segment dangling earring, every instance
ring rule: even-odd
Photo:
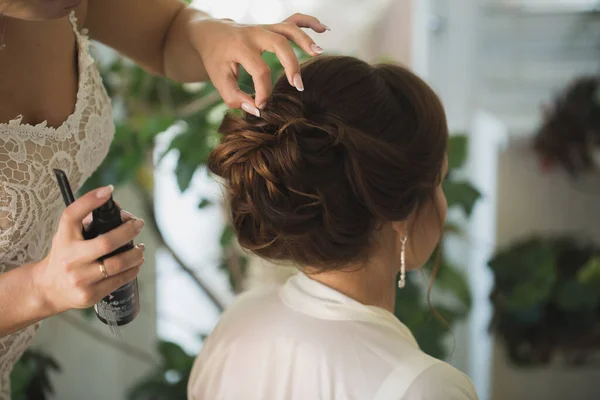
[[[404,236],[401,240],[401,264],[400,277],[398,283],[398,288],[402,289],[403,288],[405,287],[406,283],[406,261],[405,257],[406,251],[406,244],[408,236],[408,232],[406,232]]]

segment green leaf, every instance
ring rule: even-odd
[[[583,285],[573,278],[563,283],[558,287],[553,299],[558,308],[564,311],[571,312],[578,311],[582,309],[594,309],[599,304],[599,294],[591,288],[589,286]]]
[[[198,205],[199,210],[200,209],[203,209],[213,204],[210,200],[203,198]]]
[[[161,341],[158,345],[158,350],[162,357],[164,365],[164,370],[185,370],[190,367],[193,363],[194,357],[189,355],[178,345],[174,343],[165,341]]]
[[[506,292],[506,306],[509,311],[527,309],[529,309],[546,302],[550,297],[552,286],[547,284],[535,282],[525,282],[517,284],[511,291]]]
[[[578,271],[577,275],[577,279],[581,284],[592,287],[597,291],[600,292],[600,257],[593,257]]]
[[[11,373],[11,389],[14,398],[17,394],[25,395],[27,387],[30,383],[34,376],[36,371],[36,367],[33,363],[25,362],[20,361],[15,364]]]
[[[445,359],[447,351],[444,345],[444,338],[448,335],[455,320],[463,314],[439,305],[434,305],[433,308],[442,316],[443,320],[441,320],[434,314],[433,310],[426,306],[413,311],[419,316],[421,320],[418,324],[407,325],[413,333],[421,349],[428,354],[439,359]]]
[[[557,278],[556,263],[556,255],[554,249],[546,242],[534,239],[519,243],[498,253],[488,263],[495,276],[496,291],[505,299],[506,307],[512,312],[525,309],[530,309],[548,301],[550,297]]]
[[[467,158],[468,144],[468,140],[467,136],[463,135],[450,135],[448,143],[448,169],[451,170],[461,168],[464,164]]]
[[[159,351],[163,359],[161,367],[155,369],[129,390],[128,396],[128,400],[186,400],[187,384],[195,357],[188,355],[181,347],[174,343],[168,342],[159,342]]]
[[[481,197],[480,192],[467,182],[454,182],[447,179],[443,184],[444,193],[445,193],[449,208],[457,206],[462,208],[466,215],[469,217],[477,200]]]
[[[142,124],[142,128],[137,132],[141,140],[147,142],[152,142],[157,135],[165,131],[175,123],[175,119],[171,116],[156,115],[158,116],[145,116],[145,119]]]
[[[61,368],[52,356],[47,354],[42,351],[29,348],[23,355],[15,365],[11,374],[11,397],[14,399],[21,399],[25,400],[32,399],[38,399],[42,400],[47,399],[53,394],[53,388],[50,379],[50,372],[54,371],[60,372]]]
[[[447,262],[443,262],[438,271],[435,281],[435,285],[447,290],[456,296],[461,302],[465,309],[471,308],[471,294],[465,275]]]
[[[221,235],[220,242],[221,246],[224,247],[228,247],[233,241],[235,237],[235,233],[233,229],[230,225],[226,225]]]
[[[444,330],[449,331],[451,326],[458,320],[464,317],[465,313],[460,310],[452,309],[442,305],[434,305],[433,308],[435,311],[443,320],[441,321],[436,317],[436,321],[441,324]]]
[[[500,289],[511,288],[511,286],[525,281],[534,281],[537,279],[547,280],[549,284],[554,284],[556,277],[556,255],[554,249],[548,243],[536,239],[532,239],[509,247],[498,252],[488,263],[492,270],[495,276],[497,285]]]
[[[189,162],[182,158],[180,158],[175,169],[178,186],[181,192],[185,192],[189,187],[195,172],[198,168],[198,164]]]

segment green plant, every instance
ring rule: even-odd
[[[418,281],[418,274],[408,274],[406,288],[397,289],[395,315],[409,327],[423,351],[437,358],[444,359],[447,354],[443,341],[455,323],[467,315],[471,305],[470,291],[466,280],[462,272],[448,260],[443,251],[443,243],[435,250],[434,254],[424,267],[424,271],[435,274],[430,294],[438,294],[443,297],[445,301],[429,302],[429,289]],[[449,170],[447,178],[443,185],[447,199],[449,209],[458,208],[468,217],[471,213],[476,202],[481,195],[469,182],[457,178],[457,172],[463,165],[467,156],[467,137],[463,135],[453,135],[449,139],[448,158]],[[461,229],[452,221],[448,221],[444,230],[444,236],[451,234],[461,234]]]
[[[195,357],[187,354],[181,347],[174,343],[162,341],[158,345],[158,349],[161,359],[159,366],[157,367],[130,390],[128,394],[128,400],[187,400],[187,384],[194,361]]]
[[[489,263],[495,278],[495,286],[491,296],[495,314],[490,327],[502,340],[512,361],[518,365],[532,365],[549,363],[555,355],[561,354],[569,363],[583,363],[591,351],[600,348],[600,248],[581,243],[571,237],[550,238],[534,237],[519,242],[497,253]]]
[[[543,169],[548,169],[555,165],[561,166],[573,177],[598,169],[596,156],[600,151],[600,76],[595,75],[575,78],[556,98],[551,105],[545,106],[544,119],[534,138],[534,148],[540,157]]]
[[[50,398],[53,393],[53,388],[51,384],[50,375],[50,371],[60,372],[60,367],[54,358],[39,350],[32,349],[28,349],[14,367],[11,376],[11,398],[14,400],[45,400]]]

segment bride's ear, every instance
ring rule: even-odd
[[[404,221],[396,221],[392,222],[392,229],[397,233],[398,237],[404,237],[406,234],[408,228],[408,224],[406,220]]]

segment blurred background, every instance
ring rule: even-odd
[[[471,377],[482,400],[558,399],[600,399],[600,195],[600,2],[594,0],[203,0],[194,3],[216,17],[251,23],[277,22],[298,11],[318,16],[332,31],[314,38],[327,52],[354,55],[370,61],[392,60],[408,65],[434,87],[446,106],[452,137],[450,144],[450,177],[445,187],[450,206],[442,265],[432,292],[432,304],[448,322],[448,326],[433,318],[425,297],[428,277],[410,273],[407,288],[398,292],[397,316],[413,330],[423,350],[456,366]],[[93,48],[114,104],[117,132],[109,157],[87,186],[117,182],[116,200],[126,209],[147,221],[142,237],[150,253],[139,277],[142,311],[136,320],[123,329],[124,341],[117,340],[90,312],[73,311],[43,322],[35,345],[15,368],[12,377],[14,399],[132,399],[185,399],[186,381],[194,358],[224,309],[241,290],[284,280],[291,272],[290,267],[267,265],[239,251],[226,220],[219,185],[209,178],[203,163],[218,139],[215,130],[226,109],[211,84],[183,86],[153,78],[99,44]],[[272,55],[264,54],[276,75],[282,70]],[[242,72],[242,87],[252,92],[251,79]]]

